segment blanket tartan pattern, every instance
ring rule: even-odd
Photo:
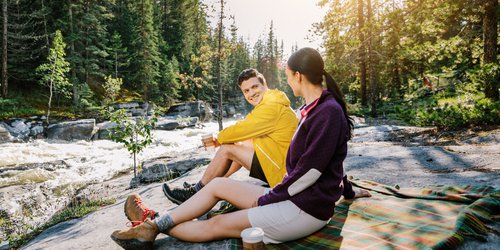
[[[266,249],[440,249],[456,249],[467,238],[473,238],[484,241],[488,230],[487,223],[499,219],[500,209],[500,190],[489,186],[439,186],[424,188],[405,188],[393,187],[369,181],[351,180],[354,186],[372,191],[372,197],[353,200],[342,200],[335,206],[335,214],[324,228],[304,238],[279,244],[267,244]],[[231,249],[242,249],[241,239],[231,239]]]

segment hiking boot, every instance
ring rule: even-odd
[[[196,184],[192,184],[187,182],[183,182],[183,186],[184,188],[188,188],[196,186]]]
[[[142,223],[148,218],[153,219],[157,216],[158,216],[158,213],[145,207],[140,196],[137,194],[131,194],[133,195],[129,195],[124,205],[124,210],[125,214],[131,223],[133,228],[134,227]]]
[[[215,216],[232,212],[239,210],[237,207],[226,201],[222,201],[221,205],[220,205],[219,209],[212,211],[208,212],[207,216],[209,219]]]
[[[156,224],[153,223],[150,219],[146,219],[143,223],[135,227],[130,228],[126,230],[121,230],[114,231],[110,237],[119,245],[125,249],[136,250],[143,249],[153,249],[153,244],[155,239],[159,233],[159,230]]]
[[[196,193],[196,191],[193,185],[187,188],[182,188],[170,189],[170,187],[165,183],[164,183],[162,188],[165,195],[169,200],[178,205],[182,204],[183,202],[187,200],[191,197]]]

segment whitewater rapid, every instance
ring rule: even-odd
[[[34,182],[38,183],[45,182],[48,186],[53,187],[74,183],[98,182],[110,179],[133,166],[133,158],[122,145],[108,140],[84,141],[77,141],[69,142],[40,139],[24,143],[8,143],[0,144],[0,188],[15,185],[21,185]],[[166,155],[179,154],[190,149],[201,147],[201,135],[218,131],[218,124],[214,122],[209,122],[196,127],[169,131],[155,130],[153,143],[138,155],[138,162]],[[26,170],[15,170],[1,171],[1,169],[12,168],[28,164],[47,163],[47,162],[62,161],[67,167],[52,169],[47,169],[36,167]],[[224,121],[224,128],[236,122],[234,121]]]

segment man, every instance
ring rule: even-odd
[[[246,69],[239,74],[238,81],[239,86],[245,98],[254,108],[243,120],[221,131],[214,140],[214,145],[221,145],[215,156],[208,166],[200,181],[195,185],[186,185],[180,189],[171,189],[165,182],[163,190],[168,199],[177,204],[184,202],[216,177],[227,177],[238,170],[243,166],[250,171],[250,176],[261,180],[273,187],[281,182],[286,173],[285,160],[287,151],[298,123],[296,115],[290,106],[290,102],[284,93],[278,90],[272,90],[268,89],[265,79],[261,73],[254,69]]]

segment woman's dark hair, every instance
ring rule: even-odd
[[[242,82],[254,77],[258,77],[257,78],[262,85],[267,86],[266,80],[265,79],[263,75],[255,69],[251,68],[248,69],[246,69],[241,72],[238,77],[238,85],[241,86]]]
[[[353,124],[352,118],[348,116],[347,110],[346,103],[344,99],[343,94],[338,85],[329,73],[324,70],[324,62],[321,56],[317,50],[310,48],[302,48],[294,53],[290,56],[287,62],[288,67],[293,71],[298,72],[303,75],[312,83],[316,85],[322,85],[324,75],[328,91],[333,95],[336,100],[341,106],[348,124],[348,136],[349,140],[352,136]]]

